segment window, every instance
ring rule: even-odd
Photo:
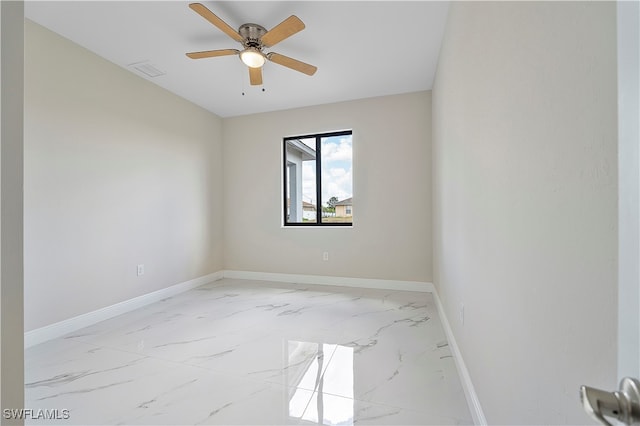
[[[283,138],[284,214],[284,225],[327,226],[348,226],[353,224],[352,205],[352,130],[312,135]]]

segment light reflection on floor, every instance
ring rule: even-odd
[[[354,419],[354,376],[353,372],[354,358],[353,348],[334,344],[288,341],[289,366],[296,359],[298,353],[302,347],[314,350],[316,354],[309,362],[298,382],[289,402],[289,413],[292,418],[297,418],[319,424],[332,425],[341,425],[352,424]],[[300,389],[317,389],[310,401],[306,396]],[[325,369],[325,364],[331,367]],[[340,397],[336,395],[342,395],[347,397]]]

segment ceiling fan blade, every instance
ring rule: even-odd
[[[267,47],[271,47],[305,28],[305,24],[296,16],[292,15],[270,30],[261,37],[262,44]]]
[[[271,61],[289,68],[303,73],[311,76],[317,71],[317,67],[277,53],[272,52],[267,54],[267,58]]]
[[[207,51],[195,52],[186,53],[187,56],[192,59],[197,59],[214,57],[232,55],[238,54],[240,50],[232,49],[221,49],[219,50],[211,50]]]
[[[249,67],[250,83],[252,85],[261,85],[263,84],[262,75],[262,68],[255,68]]]
[[[226,34],[235,40],[242,43],[244,40],[242,36],[234,29],[203,5],[199,3],[192,3],[188,6],[197,13],[207,20]]]

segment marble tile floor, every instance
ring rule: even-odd
[[[25,405],[34,412],[26,424],[133,425],[269,424],[384,425],[472,424],[471,418],[457,371],[431,294],[413,292],[223,279],[27,349],[25,356]]]

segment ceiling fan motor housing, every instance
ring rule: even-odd
[[[261,50],[263,47],[261,40],[261,38],[267,31],[265,28],[257,24],[247,23],[240,26],[238,31],[240,35],[244,38],[243,45],[246,48],[253,47]]]

